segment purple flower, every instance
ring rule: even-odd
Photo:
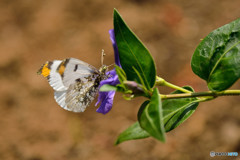
[[[104,114],[108,113],[111,109],[113,104],[114,94],[115,96],[115,91],[111,91],[107,92],[99,92],[99,95],[97,103],[95,105],[97,106],[101,101],[101,104],[99,108],[98,107],[97,112]],[[116,73],[115,69],[114,69],[110,71],[105,74],[109,75],[109,78],[100,82],[100,87],[106,84],[112,85],[114,86],[120,83],[118,79],[118,75]],[[120,61],[119,58],[119,54],[115,38],[114,30],[112,28],[110,31],[109,29],[110,39],[111,39],[114,50],[115,60],[115,64],[121,67]]]

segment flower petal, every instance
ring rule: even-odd
[[[97,112],[104,114],[108,113],[111,109],[113,104],[114,94],[115,96],[115,91],[111,91],[107,92],[103,92],[101,93],[102,95],[102,99],[104,96],[104,100],[103,98],[100,106],[97,110]]]
[[[112,30],[109,30],[110,38],[111,39],[114,50],[115,60],[115,64],[119,66],[120,68],[121,66],[119,56],[118,48],[116,42],[115,36],[114,29],[110,29]]]

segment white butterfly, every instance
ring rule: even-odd
[[[107,66],[103,65],[99,70],[92,66],[80,60],[73,58],[69,58],[62,61],[60,60],[49,61],[43,64],[41,68],[39,69],[38,74],[40,74],[47,78],[50,85],[54,90],[54,97],[57,103],[63,108],[69,111],[77,112],[81,112],[85,111],[86,107],[90,105],[90,104],[94,99],[98,91],[100,82],[102,80],[107,79],[108,76],[106,74],[107,70]]]

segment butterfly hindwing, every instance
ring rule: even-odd
[[[66,99],[66,101],[65,101],[68,108],[75,112],[83,112],[86,108],[94,99],[97,93],[98,88],[99,87],[94,84],[94,81],[90,81],[92,82],[82,83],[78,82],[74,84],[72,84],[69,88],[67,92]]]
[[[66,97],[65,99],[66,95],[66,92],[68,91],[65,90],[63,91],[55,91],[54,93],[54,97],[57,103],[63,108],[67,110],[69,110],[66,105],[65,101]]]
[[[69,86],[68,90],[64,91],[55,91],[54,96],[57,103],[63,108],[69,111],[78,112],[84,112],[86,108],[94,99],[96,95],[98,90],[98,86],[95,85],[93,81],[91,82],[83,83],[79,82],[72,84]]]

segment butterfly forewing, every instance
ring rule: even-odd
[[[71,84],[75,83],[76,78],[77,79],[80,79],[83,83],[88,82],[88,77],[90,77],[93,75],[98,75],[99,73],[99,71],[94,67],[80,60],[73,58],[68,58],[70,59],[66,59],[59,65],[58,70],[59,74],[61,75],[63,80],[62,80],[64,85],[69,87]]]
[[[43,66],[39,69],[38,74],[42,74],[43,76],[47,78],[50,85],[54,90],[58,91],[62,91],[68,89],[66,88],[68,87],[64,86],[61,76],[57,71],[58,66],[63,62],[59,60],[55,60],[53,61],[48,61],[42,65]]]

